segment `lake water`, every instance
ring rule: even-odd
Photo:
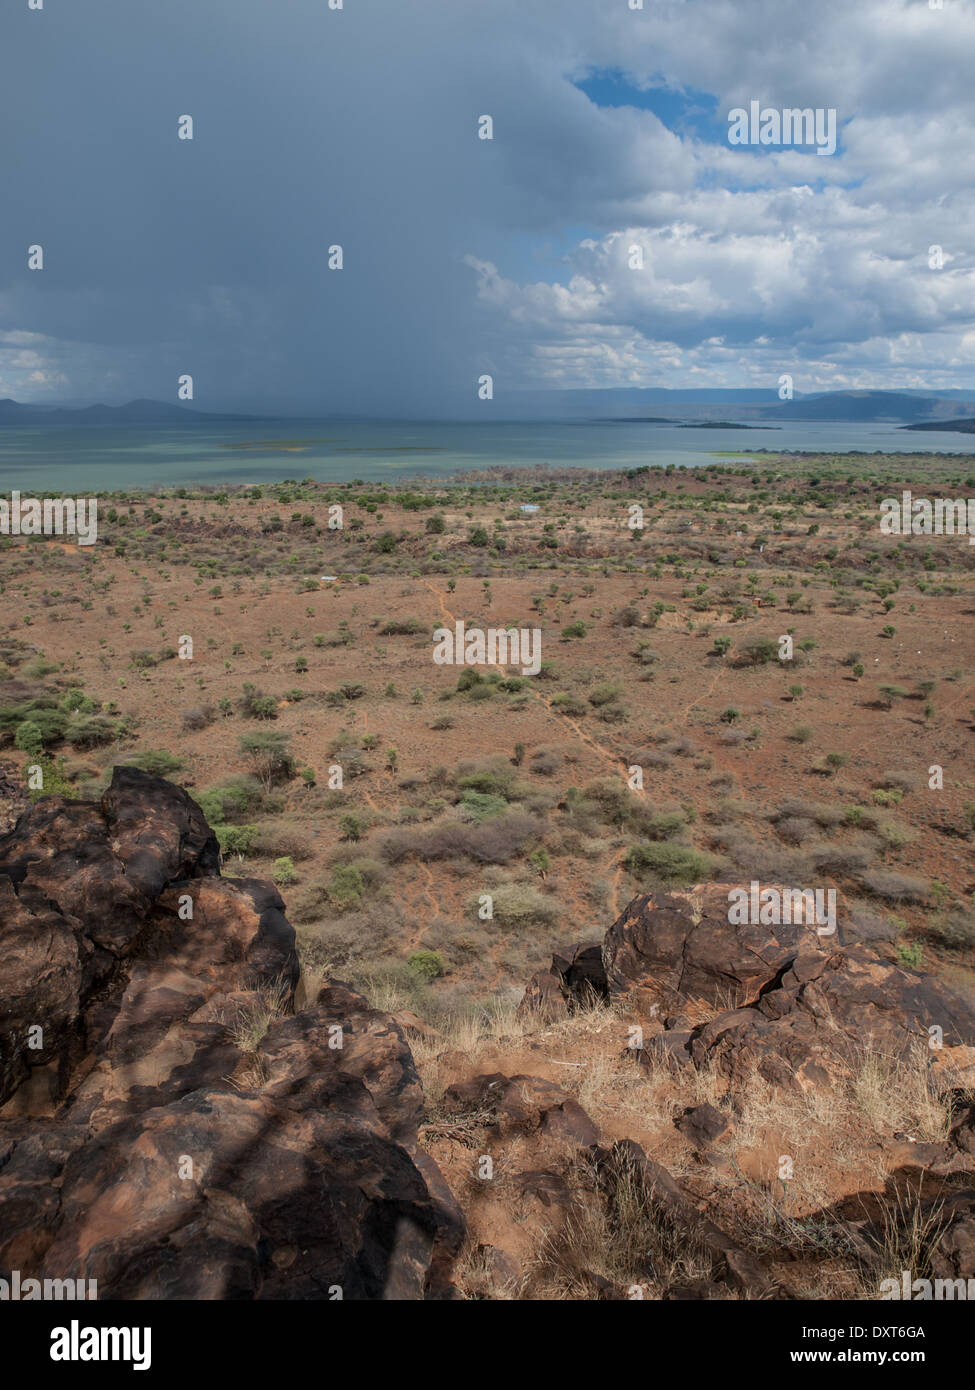
[[[567,422],[492,423],[267,419],[194,426],[0,428],[0,493],[63,490],[76,495],[105,490],[313,478],[325,481],[402,479],[437,476],[499,464],[631,468],[646,464],[696,466],[714,462],[718,454],[758,449],[841,453],[846,451],[975,453],[975,435],[901,431],[892,424],[829,422],[792,422],[774,430],[685,429],[674,425]]]

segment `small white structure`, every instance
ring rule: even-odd
[[[520,511],[527,513],[534,513],[540,510],[539,504],[520,504]]]
[[[320,577],[321,582],[326,583],[336,582],[338,577],[334,575],[324,575]]]

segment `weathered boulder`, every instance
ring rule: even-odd
[[[219,877],[219,851],[200,809],[182,789],[133,768],[117,768],[100,804],[46,798],[34,805],[0,841],[0,946],[5,964],[2,987],[5,1042],[0,1058],[0,1106],[24,1085],[32,1068],[45,1070],[45,1084],[15,1108],[38,1106],[45,1112],[63,1095],[71,1073],[95,1054],[125,1054],[128,1037],[145,1056],[148,1039],[159,1043],[185,1003],[184,1017],[216,991],[279,984],[291,995],[298,973],[293,931],[283,914],[283,902],[274,886],[253,880],[230,881]],[[196,982],[188,993],[174,986],[180,975]]]
[[[975,1102],[967,1095],[963,1094],[952,1098],[957,1102],[953,1108],[949,1142],[960,1151],[975,1156]]]
[[[511,1077],[496,1073],[476,1076],[467,1081],[451,1084],[444,1093],[444,1107],[449,1115],[475,1111],[483,1114],[489,1127],[502,1135],[513,1132],[534,1133],[569,1146],[584,1147],[597,1143],[600,1137],[598,1128],[575,1099],[555,1084],[542,1078],[520,1075]]]
[[[946,1054],[955,1049],[961,1054],[975,1042],[975,1010],[935,977],[890,963],[864,942],[841,947],[835,934],[819,933],[815,924],[801,920],[790,926],[743,925],[729,920],[729,894],[748,885],[706,884],[685,890],[644,895],[633,899],[606,935],[602,953],[611,996],[624,1001],[642,1018],[675,1020],[682,1026],[647,1038],[647,1055],[683,1062],[689,1057],[698,1068],[716,1062],[725,1074],[740,1081],[757,1069],[772,1085],[826,1085],[867,1045],[898,1056],[935,1036]],[[688,1011],[713,1011],[710,1017],[688,1030]]]
[[[942,1227],[931,1252],[931,1271],[934,1279],[959,1280],[975,1281],[975,1191],[970,1188],[943,1201],[932,1215],[932,1220]]]
[[[705,1104],[688,1108],[676,1122],[676,1127],[696,1148],[705,1149],[728,1136],[731,1131],[731,1122],[727,1116],[710,1104]]]
[[[707,884],[684,890],[636,896],[608,931],[603,944],[603,958],[611,994],[636,994],[639,1006],[649,1012],[656,1003],[658,1013],[676,1012],[691,998],[727,1008],[751,1006],[790,969],[803,978],[813,978],[821,972],[832,951],[828,938],[821,938],[812,925],[778,927],[732,925],[729,921],[729,891],[739,885]]]
[[[521,1016],[529,1015],[545,1021],[567,1016],[576,1006],[589,1004],[593,999],[604,999],[608,997],[608,982],[603,962],[603,948],[600,942],[586,942],[572,948],[567,957],[555,953],[549,970],[537,972],[528,983],[518,1011]]]
[[[465,1233],[463,1218],[434,1162],[416,1145],[423,1097],[404,1032],[392,1019],[337,982],[325,982],[311,1008],[293,1013],[298,971],[294,932],[276,888],[260,881],[222,879],[216,842],[200,810],[182,789],[130,769],[118,769],[100,804],[47,799],[32,807],[0,841],[0,1009],[5,1034],[0,1063],[0,1270],[19,1268],[35,1277],[96,1279],[100,1298],[436,1298],[453,1296],[452,1267]]]
[[[476,1249],[476,1255],[482,1263],[486,1272],[501,1288],[517,1288],[523,1277],[523,1272],[520,1264],[516,1258],[506,1251],[490,1244],[480,1243]]]

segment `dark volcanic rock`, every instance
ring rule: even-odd
[[[100,1298],[411,1299],[450,1297],[452,1268],[464,1235],[464,1220],[433,1160],[416,1146],[423,1099],[409,1048],[399,1025],[338,982],[325,984],[312,1008],[293,1013],[298,970],[294,933],[275,887],[259,881],[222,879],[216,841],[199,809],[183,790],[132,769],[118,769],[100,804],[42,799],[0,841],[0,1007],[6,1044],[0,1055],[0,1273],[17,1267],[32,1277],[96,1279]]]
[[[621,1181],[636,1182],[642,1187],[648,1201],[682,1244],[697,1251],[711,1263],[711,1279],[731,1286],[751,1298],[766,1299],[786,1296],[776,1285],[759,1260],[700,1212],[666,1168],[646,1156],[640,1145],[631,1140],[623,1140],[608,1148],[593,1148],[592,1156],[604,1188],[612,1195]],[[680,1294],[672,1289],[669,1297],[709,1297],[710,1293],[693,1292]]]
[[[698,1068],[716,1062],[725,1074],[741,1081],[756,1069],[774,1085],[824,1085],[867,1044],[899,1056],[916,1043],[927,1044],[931,1027],[942,1029],[945,1049],[975,1045],[975,1010],[934,976],[896,966],[862,943],[841,947],[835,935],[819,935],[812,925],[774,926],[735,925],[728,920],[730,884],[705,884],[686,890],[637,896],[606,934],[603,955],[611,996],[625,999],[640,1017],[679,1016],[691,1006],[722,1010],[695,1028],[649,1038],[644,1050],[682,1060],[688,1054]]]
[[[550,969],[536,973],[529,982],[519,1008],[519,1015],[532,1014],[545,1021],[566,1016],[577,1004],[589,1004],[593,999],[606,999],[610,990],[603,961],[603,949],[600,942],[579,944],[571,950],[569,956],[554,955]]]
[[[820,973],[831,953],[829,938],[820,938],[812,926],[785,927],[735,926],[728,922],[729,890],[736,885],[708,884],[687,890],[635,897],[605,936],[603,956],[611,994],[639,991],[650,1004],[656,1001],[661,1011],[678,1012],[683,1001],[694,998],[727,1007],[751,1005],[790,968],[808,978]]]
[[[704,1149],[728,1136],[731,1131],[731,1123],[727,1116],[708,1103],[685,1110],[676,1124],[677,1129],[698,1148]]]
[[[492,1117],[494,1128],[502,1135],[512,1132],[532,1133],[580,1147],[587,1147],[599,1141],[599,1130],[579,1104],[557,1085],[542,1078],[520,1075],[511,1078],[499,1073],[481,1075],[448,1087],[443,1095],[446,1113],[481,1111]]]

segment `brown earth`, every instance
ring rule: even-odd
[[[753,872],[839,887],[890,924],[889,933],[956,979],[971,981],[971,926],[949,947],[931,920],[970,912],[973,705],[972,578],[975,551],[952,538],[920,541],[935,560],[920,567],[920,544],[904,563],[898,538],[877,539],[874,500],[900,483],[831,482],[815,505],[784,462],[756,501],[752,477],[654,474],[652,484],[605,475],[546,485],[537,516],[522,517],[509,499],[534,494],[518,474],[482,502],[473,488],[436,489],[444,535],[425,534],[426,511],[406,510],[391,491],[377,514],[351,500],[376,489],[291,489],[306,526],[273,496],[115,501],[128,526],[102,521],[103,539],[90,549],[10,544],[0,554],[10,636],[25,646],[7,672],[22,678],[34,652],[56,668],[41,683],[59,693],[76,686],[123,718],[112,745],[68,753],[68,775],[88,794],[120,758],[163,749],[183,762],[177,777],[198,793],[246,770],[238,739],[260,726],[286,733],[298,767],[313,768],[317,785],[282,784],[266,806],[235,818],[270,826],[269,842],[297,837],[298,889],[322,890],[296,917],[303,946],[321,937],[317,960],[363,980],[421,948],[439,952],[446,968],[437,995],[513,988],[553,950],[617,914],[632,893],[657,881],[649,870],[630,872],[623,861],[641,832],[596,814],[566,829],[569,791],[643,766],[645,789],[632,791],[633,806],[681,815],[684,825],[666,838],[707,851],[731,877]],[[367,883],[368,912],[339,911],[324,891],[336,855],[384,863],[380,842],[389,826],[439,825],[457,815],[459,763],[514,756],[524,746],[517,777],[544,827],[507,865],[490,871],[468,858],[410,853]],[[459,670],[431,662],[433,627],[457,619],[482,627],[537,626],[556,679],[529,678],[521,691],[480,700],[455,692]],[[514,930],[479,921],[476,900],[500,881],[541,895],[539,912]],[[377,740],[341,793],[327,791],[334,739]],[[740,665],[743,644],[793,631],[794,660]],[[275,698],[276,721],[244,720],[236,709],[246,681]],[[507,549],[500,553],[469,545],[471,529],[502,517]],[[193,661],[172,657],[140,671],[132,654],[175,649],[184,633],[194,637]],[[225,699],[234,711],[197,730],[184,726],[187,711]],[[647,528],[636,541],[624,522],[629,497],[647,505]],[[858,580],[898,579],[892,612]],[[878,894],[863,879],[870,872],[919,879],[907,893],[897,878]],[[365,823],[359,842],[340,841],[340,818],[350,813]],[[860,606],[846,613],[831,582],[839,569]],[[876,808],[890,775],[909,788],[898,803]],[[329,704],[324,695],[351,681],[365,687],[361,697]],[[250,854],[248,870],[268,877],[278,853]],[[343,531],[328,531],[328,500],[343,497]],[[544,878],[525,858],[533,843],[550,856]],[[416,634],[383,634],[390,618],[418,623]],[[608,682],[619,695],[599,707],[588,699]],[[943,790],[927,786],[934,764],[944,767]],[[385,533],[397,537],[395,554],[375,548]],[[768,820],[782,809],[792,842]],[[275,512],[284,517],[282,532],[261,532]],[[881,684],[904,691],[883,709]],[[701,512],[718,485],[728,501]],[[650,665],[633,657],[642,643],[655,655]],[[586,624],[584,637],[564,635],[574,621]],[[843,661],[859,653],[862,680]],[[30,759],[10,749],[11,764],[25,769]],[[733,643],[727,656],[714,651],[719,637]]]

